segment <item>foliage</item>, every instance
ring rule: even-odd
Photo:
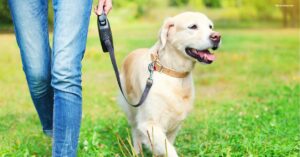
[[[0,1],[0,19],[1,23],[11,23],[12,21],[10,14],[10,13],[8,5],[8,1],[6,0],[2,0],[4,1]]]
[[[169,0],[169,5],[172,6],[183,6],[188,4],[189,2],[189,0]]]
[[[299,23],[300,19],[299,15],[299,0],[253,0],[251,1],[241,0],[170,0],[164,1],[156,0],[113,0],[114,11],[122,11],[125,13],[119,18],[129,18],[134,20],[145,19],[149,20],[156,19],[160,17],[162,12],[167,12],[166,16],[172,15],[174,8],[184,11],[189,10],[194,10],[204,12],[215,12],[213,16],[209,16],[216,21],[225,22],[229,23],[250,22],[268,22],[271,24],[275,22],[281,21],[283,27],[299,27]],[[11,24],[11,19],[9,11],[6,0],[0,2],[0,17],[1,25],[6,23]],[[51,0],[49,2],[49,19],[50,27],[53,23],[53,10]],[[94,5],[96,5],[97,1],[94,1]],[[3,29],[3,26],[0,30]]]
[[[204,3],[207,8],[220,8],[221,6],[221,1],[219,0],[203,0]]]
[[[279,6],[283,15],[283,23],[285,27],[291,26],[294,27],[299,27],[300,25],[300,17],[299,13],[300,11],[300,7],[299,3],[300,3],[298,0],[283,0],[283,4],[287,4],[287,6],[285,7]]]
[[[48,0],[48,22],[51,28],[54,23],[54,13],[53,9],[52,0]]]
[[[0,18],[1,24],[7,24],[11,25],[12,23],[12,18],[10,12],[10,10],[8,4],[8,0],[2,0],[4,1],[0,1]],[[49,0],[48,3],[48,8],[49,6],[48,13],[48,21],[51,28],[54,22],[53,19],[54,21],[54,14],[52,4],[52,0]],[[2,28],[3,29],[5,29],[0,27],[0,32]]]
[[[155,1],[151,0],[130,0],[126,1],[122,0],[113,0],[113,6],[118,9],[124,9],[128,8],[132,11],[135,18],[140,18],[147,15],[148,12],[150,11],[151,7],[155,7]]]
[[[204,10],[202,9],[206,7],[205,6],[203,2],[203,0],[189,0],[189,4],[188,5],[197,10]]]
[[[143,16],[147,13],[147,9],[148,11],[150,7],[148,6],[151,6],[150,3],[152,1],[148,0],[136,0],[137,8],[136,17],[138,18]]]

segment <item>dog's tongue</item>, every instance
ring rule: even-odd
[[[200,50],[202,51],[197,51],[197,53],[200,57],[210,61],[214,61],[215,60],[215,56],[208,51],[210,50]]]

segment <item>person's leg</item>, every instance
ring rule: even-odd
[[[51,80],[51,50],[49,45],[47,16],[48,14],[48,0],[9,0],[9,5],[14,24],[14,26],[17,42],[20,49],[23,66],[32,99],[39,116],[41,122],[43,127],[43,131],[48,135],[51,136],[52,132],[53,112],[53,92],[52,88],[50,84]]]
[[[92,0],[53,0],[54,16],[54,23],[53,50],[52,75],[52,80],[51,84],[54,89],[54,130],[53,151],[53,156],[76,156],[77,146],[81,121],[82,103],[81,70],[81,61],[84,55],[86,44],[90,13],[91,13]]]

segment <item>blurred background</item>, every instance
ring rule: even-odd
[[[254,0],[250,1],[242,0],[163,0],[165,1],[157,0],[113,0],[114,13],[119,12],[122,16],[120,18],[124,21],[131,22],[137,20],[156,20],[160,21],[167,16],[169,16],[181,10],[195,10],[204,12],[209,15],[210,18],[213,19],[219,28],[228,28],[237,27],[241,28],[258,27],[299,27],[299,0]],[[12,21],[7,3],[7,0],[0,1],[0,9],[1,31],[11,31],[11,27]],[[49,20],[50,24],[53,24],[53,11],[51,6],[51,0],[49,0]],[[95,0],[93,4],[97,4]]]
[[[215,24],[215,30],[222,34],[222,46],[215,52],[217,59],[212,65],[197,64],[193,72],[196,95],[194,109],[184,122],[176,140],[175,145],[180,156],[299,156],[300,146],[300,108],[300,63],[299,0],[163,0],[113,0],[113,9],[109,15],[115,44],[117,60],[120,66],[126,55],[136,48],[151,47],[156,41],[160,27],[164,19],[185,11],[195,11],[205,13]],[[83,117],[78,152],[78,156],[133,156],[126,152],[126,148],[130,149],[127,119],[118,106],[116,100],[118,89],[108,54],[102,54],[96,24],[96,17],[92,11],[91,16],[86,52],[83,61]],[[7,0],[1,0],[0,5],[0,147],[0,156],[51,156],[51,140],[43,135],[36,112],[31,101],[22,67],[19,51],[15,38]],[[52,30],[54,17],[51,2],[49,0],[49,26]],[[151,156],[150,152],[145,149],[145,156]],[[53,39],[51,30],[48,38]],[[124,144],[120,143],[120,139],[124,139]]]

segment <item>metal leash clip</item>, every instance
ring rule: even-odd
[[[150,74],[149,75],[148,79],[147,80],[147,84],[150,85],[151,84],[152,86],[153,82],[153,78],[154,66],[154,62],[151,62],[148,66],[148,70]]]

